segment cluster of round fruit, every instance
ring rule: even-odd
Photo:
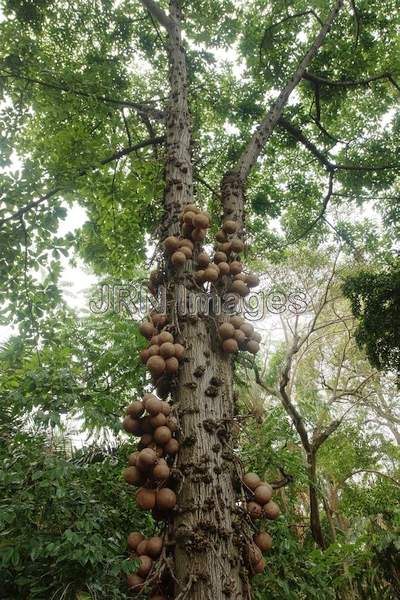
[[[229,262],[227,254],[218,250],[215,254],[212,262],[208,254],[204,252],[200,253],[197,258],[197,266],[199,267],[194,273],[194,277],[197,283],[201,283],[210,282],[215,283],[222,277],[228,275],[233,276],[229,291],[244,297],[250,293],[250,288],[255,287],[259,284],[259,280],[257,276],[252,274],[246,274],[242,273],[243,269],[243,265],[240,261],[236,260]]]
[[[179,369],[179,362],[183,359],[185,351],[184,347],[178,343],[174,343],[174,337],[171,332],[164,329],[158,334],[153,321],[144,321],[139,328],[140,332],[149,340],[149,344],[147,348],[141,351],[140,356],[142,361],[146,366],[150,372],[155,382],[165,373],[171,375],[175,375]],[[153,313],[152,318],[156,317],[159,323],[166,323],[166,316]]]
[[[138,557],[139,565],[136,573],[128,576],[127,579],[128,586],[130,590],[137,593],[141,592],[145,585],[146,579],[154,569],[154,564],[161,554],[163,546],[163,541],[161,537],[157,536],[152,537],[146,540],[144,536],[138,532],[133,532],[129,534],[127,542],[129,547],[132,551],[135,558]],[[150,600],[166,600],[165,596],[154,591]]]
[[[190,238],[195,242],[202,242],[206,236],[207,230],[210,226],[210,217],[208,214],[192,204],[189,204],[184,207],[180,217],[182,236]]]
[[[137,504],[144,510],[153,510],[153,516],[157,519],[167,518],[167,513],[176,506],[176,495],[170,488],[164,487],[171,474],[166,458],[175,456],[179,449],[179,442],[173,437],[177,429],[176,420],[170,416],[171,406],[165,401],[161,400],[152,394],[145,394],[143,402],[137,401],[129,405],[123,423],[124,429],[128,432],[141,437],[138,446],[138,450],[130,455],[128,461],[129,465],[124,471],[123,476],[127,483],[137,486],[141,486],[136,495]],[[144,415],[145,410],[148,414]]]
[[[193,254],[194,244],[190,239],[184,238],[182,239],[175,236],[168,236],[164,241],[164,247],[167,253],[170,254],[170,258],[171,262],[174,267],[180,267],[184,266],[187,260],[192,258]]]
[[[263,572],[265,568],[266,563],[263,557],[263,553],[270,551],[272,547],[272,539],[270,535],[266,532],[259,532],[253,536],[253,542],[250,547],[249,552],[250,563],[254,574],[258,574]]]
[[[264,517],[270,520],[276,520],[280,515],[280,510],[278,505],[271,500],[273,492],[272,488],[268,483],[261,481],[257,474],[253,473],[248,473],[243,477],[243,482],[248,499],[247,508],[250,517],[254,520]]]
[[[261,335],[255,331],[253,326],[245,321],[242,317],[234,315],[228,322],[223,323],[218,327],[219,334],[222,344],[223,350],[228,353],[235,353],[240,349],[255,354],[260,350]]]

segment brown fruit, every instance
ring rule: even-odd
[[[164,449],[160,446],[156,446],[155,450],[157,457],[157,459],[161,459],[164,455]]]
[[[153,428],[150,422],[150,416],[145,416],[140,420],[141,428],[143,433],[151,433],[153,432]]]
[[[160,377],[159,376],[165,371],[166,365],[166,364],[163,358],[159,356],[151,356],[147,362],[146,365],[152,374],[152,375]]]
[[[162,412],[162,401],[160,400],[156,397],[152,395],[151,396],[145,403],[145,407],[147,411],[152,417],[157,415],[158,413]],[[151,424],[151,419],[150,422]]]
[[[247,282],[246,282],[249,288],[257,287],[259,285],[260,281],[258,276],[254,274],[248,274],[247,277]]]
[[[246,337],[244,333],[239,329],[235,329],[233,336],[233,338],[237,341],[239,346],[242,346],[246,341]]]
[[[162,414],[164,414],[167,418],[170,414],[172,409],[170,404],[168,402],[164,401],[162,401],[162,405],[161,410]]]
[[[155,345],[159,346],[159,337],[158,335],[154,335],[150,340],[150,346]]]
[[[222,346],[224,352],[230,353],[234,353],[238,351],[238,344],[236,340],[232,338],[230,338],[223,341]]]
[[[243,323],[240,327],[240,328],[245,334],[247,338],[251,338],[253,336],[254,332],[254,327],[249,323]]]
[[[193,225],[190,223],[184,223],[182,226],[182,235],[186,238],[188,238],[191,234],[193,230]]]
[[[139,470],[136,466],[131,466],[123,470],[123,476],[126,482],[131,485],[142,485],[144,482],[143,474]]]
[[[246,473],[243,478],[243,484],[252,491],[253,491],[262,483],[258,475],[250,472],[251,473]]]
[[[243,281],[238,280],[234,281],[233,280],[230,290],[233,293],[235,293],[242,297],[244,297],[249,294],[249,290],[247,286]]]
[[[249,340],[246,345],[246,350],[250,353],[255,354],[259,352],[260,348],[260,347],[259,343],[254,340]]]
[[[141,430],[142,432],[140,421],[132,418],[132,417],[128,415],[123,419],[122,424],[123,429],[127,432],[136,435],[141,435]]]
[[[275,520],[276,519],[280,516],[281,512],[279,507],[276,503],[271,500],[263,506],[263,512],[266,517],[271,520]]]
[[[217,265],[218,264],[222,262],[227,262],[227,257],[225,253],[223,252],[216,252],[214,256],[214,261]]]
[[[147,321],[145,321],[140,324],[139,329],[140,333],[148,339],[149,339],[153,336],[155,332],[154,325]]]
[[[242,241],[240,239],[236,238],[232,240],[231,241],[231,248],[233,252],[237,253],[241,253],[244,249],[244,245]]]
[[[272,487],[267,483],[262,482],[261,485],[257,486],[257,487],[254,492],[254,497],[255,501],[262,505],[264,505],[270,501],[272,497],[273,491]]]
[[[165,426],[160,426],[155,430],[154,435],[154,439],[156,443],[162,446],[163,446],[169,442],[172,437],[172,434],[169,428]]]
[[[196,216],[196,213],[190,210],[185,212],[182,215],[182,219],[184,223],[191,225],[194,217]]]
[[[226,242],[227,238],[226,233],[222,230],[221,230],[217,232],[216,236],[216,240],[221,243]]]
[[[162,357],[167,359],[173,357],[175,354],[175,347],[173,343],[169,342],[164,342],[166,343],[161,344],[160,348],[160,352],[159,352]]]
[[[156,465],[153,470],[152,474],[154,478],[155,479],[159,481],[163,481],[168,479],[170,475],[170,470],[165,460],[163,459],[159,459],[158,463]]]
[[[148,353],[149,357],[154,356],[160,355],[159,354],[159,350],[160,350],[159,346],[154,344],[155,345],[151,345],[148,349]]]
[[[252,565],[256,565],[263,557],[261,551],[257,545],[253,544],[251,544],[249,548],[249,558]]]
[[[148,349],[145,349],[140,352],[140,358],[142,363],[145,364],[146,364],[148,359],[150,355],[149,354]]]
[[[272,546],[272,537],[266,532],[259,532],[261,533],[256,534],[253,539],[255,544],[258,546],[263,553],[268,551],[271,550]]]
[[[128,457],[128,462],[129,466],[136,466],[138,457],[139,456],[139,452],[136,451],[136,452],[131,453]]]
[[[262,513],[262,507],[257,503],[253,501],[249,501],[247,505],[247,509],[251,518],[253,519],[257,519],[261,517]]]
[[[167,316],[164,314],[157,313],[156,311],[152,311],[151,316],[153,323],[157,328],[162,327],[167,323]]]
[[[141,577],[136,574],[131,575],[127,576],[127,583],[128,587],[131,591],[138,592],[142,589],[144,585],[144,581]]]
[[[191,249],[186,246],[184,246],[180,248],[179,252],[182,252],[185,256],[187,260],[192,259],[192,257],[193,253]]]
[[[218,268],[219,266],[221,276],[226,275],[230,273],[230,268],[228,263],[226,262],[221,262],[218,264]]]
[[[243,269],[243,266],[241,262],[237,261],[232,261],[230,264],[230,271],[232,275],[237,275],[241,273]]]
[[[223,229],[226,233],[231,234],[235,233],[236,232],[238,228],[238,224],[234,221],[230,220],[226,220],[223,224]]]
[[[204,268],[207,267],[210,262],[210,258],[209,258],[208,254],[204,253],[200,253],[197,258],[197,262],[199,266]]]
[[[139,567],[136,574],[145,579],[151,570],[153,563],[153,561],[149,556],[143,555],[139,557]]]
[[[193,251],[194,247],[194,245],[192,241],[190,239],[184,238],[179,241],[179,247],[181,248],[185,246],[189,248]]]
[[[176,432],[178,428],[177,420],[172,417],[168,417],[167,420],[167,424],[166,422],[167,427],[172,431],[170,432]]]
[[[198,283],[203,283],[204,281],[204,270],[201,269],[201,270],[196,271],[193,273],[195,281]]]
[[[162,552],[163,542],[162,538],[158,536],[150,537],[147,543],[147,548],[148,554],[151,558],[156,559],[160,556],[161,552]]]
[[[184,356],[185,352],[185,350],[184,346],[178,343],[176,343],[174,344],[175,352],[175,356],[178,360],[182,360]]]
[[[151,433],[145,433],[141,436],[140,443],[143,448],[144,448],[151,445],[153,441],[153,437]]]
[[[200,209],[193,204],[188,204],[183,207],[183,214],[184,214],[189,211],[193,212],[196,214],[200,212]]]
[[[197,229],[197,228],[192,231],[191,236],[194,242],[200,242],[204,240],[206,236],[206,230],[204,229]]]
[[[166,331],[162,331],[159,335],[159,343],[160,345],[164,343],[172,343],[174,342],[174,338],[172,334],[170,332]]]
[[[166,372],[169,373],[174,374],[178,372],[179,368],[179,362],[177,358],[173,357],[172,357],[166,360]]]
[[[220,249],[226,254],[230,254],[231,250],[231,244],[230,242],[226,242],[222,244]]]
[[[203,279],[206,281],[212,282],[216,282],[217,281],[219,276],[219,272],[215,269],[214,269],[210,266],[204,270]]]
[[[235,315],[231,317],[230,322],[235,328],[240,328],[240,326],[244,323],[244,319],[241,317],[237,315]]]
[[[186,261],[186,257],[184,253],[180,251],[177,251],[172,254],[171,261],[174,266],[179,267],[180,267],[184,265]]]
[[[140,556],[145,555],[147,555],[147,540],[145,539],[143,539],[138,545],[136,549],[136,553]]]
[[[141,450],[138,458],[137,465],[141,470],[146,471],[150,470],[155,465],[157,461],[157,457],[156,453],[153,449],[149,448],[144,448],[146,449]]]
[[[165,452],[170,455],[173,456],[177,454],[179,450],[179,444],[177,440],[173,438],[164,446],[164,448]]]
[[[157,493],[156,499],[156,503],[158,508],[164,511],[170,510],[174,508],[176,504],[176,495],[171,489],[167,488],[161,488]]]
[[[230,338],[233,336],[235,330],[232,324],[227,322],[221,324],[218,331],[220,336],[222,340]]]
[[[192,223],[193,221],[193,226],[200,229],[207,229],[210,225],[210,221],[209,216],[205,213],[201,212],[194,216]]]
[[[263,559],[262,559],[254,566],[254,570],[255,574],[259,574],[263,572],[265,568],[266,564],[265,560]]]
[[[235,281],[239,280],[244,282],[245,284],[246,282],[246,275],[244,273],[240,273],[236,275],[233,277],[234,281]]]
[[[156,494],[155,490],[145,489],[147,488],[140,488],[136,495],[136,500],[138,505],[144,510],[150,510],[155,507],[156,501]]]
[[[179,248],[180,242],[178,238],[174,236],[168,236],[164,241],[164,246],[167,251],[171,253],[175,251]]]
[[[167,417],[162,413],[158,413],[158,414],[150,418],[150,422],[151,424],[155,429],[162,426],[166,425],[167,419]]]
[[[145,539],[143,535],[139,532],[131,532],[128,537],[127,539],[127,543],[130,549],[136,551],[137,548],[140,543]]]
[[[131,416],[133,418],[137,418],[141,416],[144,412],[144,407],[141,401],[136,401],[132,403],[127,407],[127,414]]]

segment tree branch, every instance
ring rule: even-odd
[[[81,177],[109,163],[119,159],[135,151],[153,144],[159,144],[165,141],[164,136],[158,136],[160,137],[145,140],[137,144],[123,149],[104,159],[99,160],[97,164],[92,165],[78,172],[76,178]],[[11,215],[0,220],[0,226],[7,222],[17,219],[19,219],[27,212],[37,207],[44,202],[48,200],[64,190],[65,190],[66,185],[54,188],[36,200],[29,203]]]
[[[254,166],[264,147],[267,141],[270,137],[276,125],[291,94],[303,77],[307,68],[317,53],[343,5],[344,0],[336,0],[335,6],[331,11],[326,22],[322,27],[314,42],[301,61],[296,71],[279,95],[273,105],[257,128],[239,160],[235,170],[244,185],[250,172]]]
[[[167,29],[168,32],[171,32],[173,27],[173,21],[164,11],[159,5],[158,3],[153,0],[139,0],[143,5],[158,22]]]
[[[306,71],[303,75],[303,79],[308,80],[316,84],[320,85],[324,85],[332,87],[351,87],[366,86],[373,82],[381,80],[388,80],[400,93],[400,86],[393,77],[391,73],[384,73],[363,79],[357,80],[330,80]]]

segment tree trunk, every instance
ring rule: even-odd
[[[307,454],[309,482],[310,510],[310,526],[313,538],[317,544],[321,549],[325,549],[325,542],[321,526],[317,486],[316,463],[316,455],[313,451]]]

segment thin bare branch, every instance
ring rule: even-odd
[[[159,5],[158,3],[153,0],[139,0],[143,5],[160,24],[167,29],[167,31],[171,32],[173,28],[173,21],[164,11]]]

